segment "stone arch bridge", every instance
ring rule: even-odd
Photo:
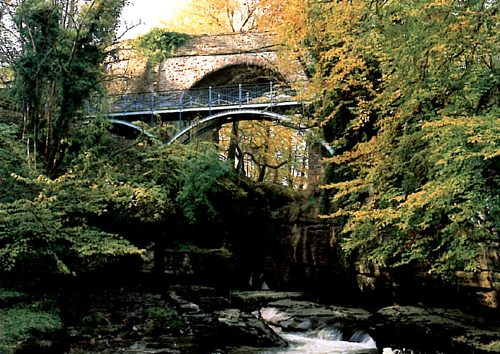
[[[161,117],[162,122],[168,122],[177,127],[176,136],[182,143],[192,139],[194,130],[199,139],[218,141],[218,129],[223,124],[239,120],[271,120],[276,122],[289,124],[289,120],[283,113],[303,115],[303,103],[298,98],[297,92],[290,88],[298,81],[305,82],[305,77],[293,70],[291,65],[282,66],[277,59],[277,47],[275,34],[252,32],[211,35],[200,35],[192,36],[169,57],[159,64],[150,67],[146,59],[130,49],[121,50],[117,63],[110,65],[108,69],[114,78],[108,85],[108,89],[113,95],[105,102],[96,97],[90,109],[107,108],[114,123],[130,129],[130,122],[140,120],[155,124],[156,117]],[[309,167],[310,183],[318,180],[321,173],[320,148],[315,147],[309,150]],[[298,129],[304,129],[307,123],[294,127]]]

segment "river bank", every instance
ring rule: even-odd
[[[404,306],[395,306],[378,309],[366,309],[349,306],[336,306],[316,302],[314,295],[307,293],[262,291],[258,292],[233,292],[230,307],[229,298],[222,296],[214,288],[199,286],[175,286],[167,286],[164,292],[155,294],[148,292],[124,292],[112,300],[103,298],[90,307],[79,325],[68,326],[68,346],[64,353],[71,354],[124,353],[219,353],[229,354],[250,353],[351,353],[365,354],[391,349],[398,351],[412,350],[419,353],[500,353],[500,321],[497,313],[480,314],[463,312],[457,309],[427,308]]]

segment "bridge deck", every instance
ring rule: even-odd
[[[296,91],[291,89],[282,87],[272,83],[267,84],[214,87],[186,90],[179,90],[143,93],[128,93],[112,96],[105,100],[96,97],[88,107],[89,115],[102,109],[108,112],[109,116],[116,117],[135,116],[147,114],[163,114],[196,111],[196,112],[205,111],[210,115],[212,111],[231,110],[241,108],[264,109],[271,106],[291,106],[301,104]]]

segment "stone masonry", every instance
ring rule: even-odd
[[[213,35],[200,35],[192,36],[185,44],[178,48],[172,56],[156,66],[150,67],[145,58],[127,47],[119,53],[119,62],[109,68],[110,73],[114,74],[114,79],[109,85],[109,90],[113,93],[163,91],[175,89],[189,89],[205,76],[216,71],[229,66],[245,64],[263,67],[280,73],[287,81],[291,82],[302,78],[289,69],[281,66],[277,60],[275,38],[274,34],[254,32],[250,33],[236,33]]]

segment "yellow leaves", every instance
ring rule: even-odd
[[[323,189],[330,189],[334,188],[343,190],[347,190],[355,192],[357,192],[360,190],[363,181],[360,179],[354,179],[349,181],[332,184],[328,184],[320,187]],[[339,194],[341,195],[337,195],[337,197],[340,197],[346,194]]]
[[[400,203],[404,202],[406,199],[407,198],[406,195],[402,195],[400,196],[396,196],[390,199],[392,201],[394,201]]]
[[[467,141],[470,143],[492,144],[496,145],[495,143],[490,140],[486,140],[483,134],[475,134],[477,135],[468,137]]]
[[[435,7],[439,7],[443,6],[447,7],[451,6],[455,4],[453,1],[449,0],[435,0],[433,1],[428,3],[424,5],[425,10],[426,9],[430,9]]]
[[[162,25],[168,30],[177,32],[193,34],[206,34],[234,32],[271,29],[278,23],[280,23],[287,0],[249,0],[245,1],[233,0],[220,1],[218,0],[187,0],[177,9],[172,18],[167,21],[162,21]]]

